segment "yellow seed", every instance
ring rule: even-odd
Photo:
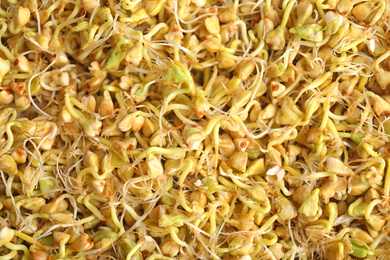
[[[80,118],[79,121],[80,126],[83,128],[84,132],[87,136],[93,137],[97,136],[101,133],[102,123],[101,121],[96,119],[97,118],[92,119]]]
[[[259,115],[259,119],[261,120],[265,120],[273,118],[276,114],[276,109],[275,105],[271,104],[269,104],[261,111],[260,111]]]
[[[152,178],[156,178],[164,173],[164,169],[160,161],[155,155],[151,154],[147,157],[146,162],[148,169],[148,175]]]
[[[26,7],[20,6],[15,9],[14,8],[13,17],[13,21],[15,26],[19,28],[21,28],[25,26],[30,20],[30,10]]]
[[[300,25],[302,25],[309,19],[313,12],[313,6],[310,2],[306,1],[303,1],[297,5],[297,23]]]
[[[169,240],[169,241],[165,243],[161,246],[161,250],[162,252],[165,256],[174,257],[179,253],[180,247],[175,241],[171,240]]]
[[[234,13],[232,9],[229,8],[224,10],[218,14],[219,21],[222,23],[226,23],[233,22],[237,20],[236,14]]]
[[[284,250],[283,246],[279,243],[276,243],[272,245],[269,248],[269,249],[272,253],[275,258],[276,259],[278,260],[283,258],[284,254]]]
[[[248,146],[250,142],[250,140],[246,138],[235,138],[234,141],[235,146],[237,151],[245,151]]]
[[[19,112],[20,111],[25,110],[29,108],[31,104],[31,101],[29,95],[26,93],[20,96],[16,96],[15,99],[14,104],[15,102],[15,106]]]
[[[207,203],[207,198],[205,193],[201,191],[195,191],[191,193],[190,197],[190,201],[193,202],[198,202],[200,206],[205,207]]]
[[[186,139],[186,143],[189,149],[194,149],[198,148],[205,137],[204,133],[203,132],[200,132],[192,134]]]
[[[49,49],[50,39],[47,37],[43,35],[37,35],[37,34],[30,31],[25,33],[25,36],[28,41],[27,42],[27,47],[33,50],[41,50],[41,48],[48,49]],[[37,45],[38,43],[38,47]]]
[[[387,221],[386,222],[386,217],[382,215],[375,215],[371,214],[369,219],[366,219],[366,221],[375,231],[379,231],[383,228]]]
[[[57,231],[54,231],[53,233],[53,237],[55,241],[57,244],[64,243],[66,244],[69,240],[70,239],[70,235],[66,233]]]
[[[201,7],[206,5],[207,1],[208,0],[192,0],[190,1],[198,7]]]
[[[228,220],[226,220],[226,222],[235,227],[239,229],[239,230],[243,230],[247,231],[254,227],[254,217],[248,214],[242,214],[241,216],[232,218]]]
[[[228,161],[228,164],[235,169],[241,171],[241,172],[245,172],[248,158],[248,154],[246,152],[238,151],[231,155]]]
[[[61,86],[65,86],[69,85],[70,81],[69,74],[66,72],[61,72],[57,70],[54,70],[52,73],[52,80],[57,84]]]
[[[274,231],[277,236],[284,240],[286,240],[290,239],[291,235],[290,237],[289,230],[286,228],[288,227],[282,226],[278,226],[274,228]]]
[[[238,65],[236,70],[238,73],[238,78],[242,80],[247,80],[254,70],[255,68],[255,63],[251,60],[247,61],[243,61]]]
[[[198,38],[194,35],[192,35],[192,37],[191,35],[185,44],[185,47],[190,50],[192,51],[196,50],[199,46],[200,43],[199,42]]]
[[[260,158],[255,160],[250,164],[245,173],[246,174],[249,176],[256,175],[262,175],[266,173],[267,171],[264,164],[264,158]]]
[[[265,39],[265,40],[269,47],[273,50],[282,50],[285,46],[286,42],[284,33],[284,29],[279,26],[275,29],[266,34]]]
[[[97,193],[102,193],[104,190],[105,185],[105,181],[103,180],[99,180],[91,182],[90,187],[91,185],[92,190]]]
[[[23,51],[25,49],[26,45],[26,41],[24,37],[19,35],[15,35],[17,36],[12,37],[7,40],[7,44],[10,49],[13,53],[19,53]]]
[[[137,132],[142,129],[144,122],[144,117],[138,115],[134,117],[134,119],[132,127],[132,131]]]
[[[147,236],[144,241],[144,244],[139,248],[140,252],[146,253],[150,253],[149,254],[155,250],[156,246],[156,242],[152,237],[148,236]]]
[[[290,157],[294,157],[298,156],[301,152],[301,148],[299,146],[293,145],[288,145],[288,149],[287,147],[288,152],[288,156]]]
[[[298,212],[302,214],[306,217],[314,217],[317,213],[319,207],[318,205],[319,201],[319,197],[318,195],[320,190],[318,188],[313,191],[312,192],[310,196],[304,200],[301,206],[298,211]]]
[[[372,97],[372,100],[374,104],[374,112],[379,116],[381,116],[383,114],[385,115],[390,114],[390,103],[388,102],[378,95],[374,95],[376,96]]]
[[[167,141],[165,137],[166,135],[159,130],[158,130],[151,136],[149,140],[149,144],[152,146],[161,146],[159,145],[165,146],[167,143]]]
[[[139,66],[141,62],[143,57],[142,55],[143,49],[143,45],[137,42],[135,45],[130,48],[126,56],[125,60],[135,65],[135,66]]]
[[[9,90],[1,90],[0,93],[0,105],[7,105],[11,104],[14,98],[14,97],[11,91]]]
[[[10,85],[11,90],[17,95],[19,96],[23,95],[23,94],[25,90],[25,83],[23,82],[15,82]]]
[[[64,107],[59,114],[59,120],[61,124],[67,123],[71,123],[73,120],[74,119],[67,109]]]
[[[195,112],[198,117],[203,117],[209,110],[211,106],[205,97],[201,94],[200,94],[196,96],[194,103],[194,108]]]
[[[239,108],[243,107],[248,103],[252,96],[252,92],[247,90],[244,90],[240,88],[237,88],[235,92],[233,97],[232,104],[234,108]]]
[[[377,192],[374,188],[370,188],[366,193],[364,197],[366,203],[370,203],[372,201],[376,199],[380,199],[381,197],[381,196],[378,191]]]
[[[120,131],[125,132],[129,131],[131,129],[135,132],[140,131],[144,123],[144,117],[137,115],[129,114],[131,115],[128,115],[118,123],[118,126],[117,126]]]
[[[292,202],[285,197],[279,192],[279,202],[277,205],[278,211],[278,215],[281,219],[285,220],[289,220],[295,218],[297,215],[297,211]]]
[[[223,45],[222,45],[220,40],[217,38],[213,36],[212,36],[204,42],[203,43],[205,47],[206,47],[209,52],[214,53],[215,53],[222,50],[223,49]]]
[[[126,74],[125,76],[123,76],[118,80],[118,84],[121,89],[125,90],[129,90],[131,86],[132,86],[136,84],[141,83],[140,79],[136,76],[132,75],[127,76]]]
[[[69,249],[79,252],[82,251],[87,251],[93,248],[94,247],[94,243],[86,233],[83,233],[77,237],[69,246]]]
[[[136,24],[140,24],[148,20],[149,18],[149,16],[145,8],[142,8],[131,14],[130,19],[132,23]]]
[[[6,243],[10,242],[12,239],[14,235],[14,231],[8,227],[6,226],[4,226],[0,228],[0,245],[1,247]]]
[[[351,227],[350,230],[350,234],[352,238],[354,238],[358,239],[363,242],[367,244],[369,244],[373,242],[373,238],[370,236],[368,232],[364,231],[363,230],[359,228]]]
[[[149,137],[153,135],[154,134],[156,130],[155,126],[151,120],[147,118],[145,118],[144,121],[144,123],[142,127],[142,133],[145,137]]]
[[[10,175],[15,175],[17,172],[17,166],[14,159],[11,155],[4,154],[0,156],[0,170],[1,170]]]
[[[99,241],[94,244],[94,248],[99,249],[107,249],[112,246],[112,240],[114,239],[110,238],[103,238],[103,239]]]
[[[133,150],[137,148],[137,139],[132,137],[128,137],[130,138],[126,138],[122,141],[126,144],[127,149],[132,150]]]
[[[5,60],[1,58],[0,59],[0,82],[2,81],[4,76],[10,71],[11,67],[11,62],[9,60]]]
[[[68,204],[66,200],[62,200],[54,199],[52,202],[48,203],[41,208],[40,211],[41,213],[50,214],[58,212],[62,212],[66,210],[68,208]]]
[[[362,21],[361,22],[367,19],[369,15],[372,11],[373,7],[374,7],[375,3],[368,1],[367,2],[356,5],[352,10],[352,13],[358,21]]]
[[[99,115],[103,117],[108,116],[113,114],[114,110],[114,105],[109,92],[108,91],[104,91],[104,94],[103,99],[100,105],[99,106],[98,111]]]
[[[16,58],[12,63],[12,68],[13,68],[21,72],[27,73],[31,73],[31,67],[30,67],[28,59],[23,55],[20,55],[16,57]]]
[[[51,59],[52,63],[55,59],[55,65],[62,67],[70,63],[70,62],[67,56],[63,51],[57,50],[56,55],[55,53]]]
[[[278,82],[274,81],[272,81],[270,86],[271,94],[273,97],[277,97],[278,96],[286,90],[286,87],[282,84]]]
[[[157,225],[150,225],[148,226],[151,236],[156,238],[159,237],[163,237],[167,236],[170,232],[169,229],[165,228],[166,227],[161,227]]]
[[[236,150],[235,144],[234,143],[230,136],[227,134],[222,134],[219,138],[219,147],[221,155],[227,158],[229,158]]]
[[[156,207],[151,211],[150,210],[149,217],[149,218],[153,220],[154,222],[158,223],[158,221],[163,214],[164,216],[167,212],[166,208],[162,205],[160,205]]]
[[[326,159],[326,163],[324,163],[325,169],[328,171],[343,174],[347,174],[352,173],[352,171],[350,167],[345,165],[341,160],[337,158],[330,157]]]
[[[205,19],[205,24],[207,31],[211,34],[217,35],[220,31],[220,26],[218,17],[215,15],[211,16],[210,16]]]
[[[263,187],[259,185],[257,185],[251,189],[250,192],[250,193],[254,200],[258,201],[263,204],[267,203],[269,201],[267,197],[267,195]]]
[[[99,2],[99,0],[83,0],[82,2],[85,9],[90,13],[92,13],[94,9],[98,6]]]
[[[202,215],[205,211],[205,210],[204,206],[200,205],[197,201],[193,201],[195,202],[192,202],[190,208],[192,208],[195,214],[197,214]]]
[[[32,198],[27,198],[20,201],[19,203],[25,208],[32,211],[38,211],[44,206],[46,202],[44,198],[38,197],[30,197]]]
[[[51,256],[47,253],[47,252],[38,250],[36,251],[31,252],[31,254],[32,260],[49,260]]]
[[[130,162],[129,161],[127,154],[127,146],[123,141],[115,140],[112,144],[112,150],[115,154],[115,155],[119,156],[120,159],[126,162]]]
[[[28,228],[24,229],[23,232],[24,233],[28,235],[32,235],[40,229],[40,225],[38,223],[36,219],[32,219],[29,223]]]
[[[45,24],[48,20],[49,19],[52,12],[50,10],[46,9],[47,10],[40,10],[38,11],[40,19],[40,21],[41,25]],[[36,17],[36,13],[34,11],[33,15]]]
[[[337,10],[340,14],[345,15],[347,15],[352,9],[353,5],[352,0],[340,0],[338,4],[337,5]]]
[[[229,243],[228,247],[231,255],[235,256],[239,256],[248,255],[253,251],[253,243],[250,238],[244,236],[238,235]]]
[[[225,55],[220,55],[218,60],[219,62],[218,64],[219,68],[224,69],[230,68],[234,66],[236,63],[236,61],[235,60],[224,56]]]
[[[25,187],[29,194],[30,194],[36,185],[37,185],[40,178],[40,170],[35,169],[32,167],[26,167],[25,169],[21,169],[25,178],[26,179],[22,181],[25,186]]]
[[[90,95],[87,95],[82,97],[82,101],[81,101],[83,105],[87,108],[88,111],[94,112],[96,107],[96,101],[94,96]]]
[[[311,130],[310,128],[307,138],[307,142],[311,144],[315,144],[319,142],[320,141],[323,134],[321,130],[317,128],[312,128]]]
[[[365,192],[370,188],[370,184],[362,181],[360,177],[361,176],[353,176],[350,183],[351,187],[351,191],[350,194],[354,196],[358,196],[364,193]]]
[[[16,163],[18,164],[22,164],[26,162],[27,157],[27,153],[24,147],[23,146],[19,146],[18,148],[11,153],[11,155]]]

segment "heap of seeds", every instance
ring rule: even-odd
[[[389,259],[390,251],[390,36],[390,8],[387,0],[224,0],[2,0],[0,8],[0,259],[44,260],[75,259],[117,259],[122,260],[217,259],[247,260],[254,259],[292,260],[297,259]]]

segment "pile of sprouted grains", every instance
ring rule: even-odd
[[[390,90],[390,37],[389,3],[384,0],[258,0],[145,0],[20,0],[2,0],[0,7],[0,146],[0,259],[44,260],[71,259],[167,260],[172,259],[290,259],[390,259]]]

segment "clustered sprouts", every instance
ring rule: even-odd
[[[312,259],[389,259],[390,253],[390,27],[389,4],[387,0],[135,0],[5,0],[0,6],[0,259],[44,260],[75,259],[161,260],[178,259],[271,259],[275,260]]]

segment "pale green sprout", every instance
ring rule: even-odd
[[[184,74],[179,66],[175,64],[173,64],[170,68],[163,73],[162,77],[166,82],[176,84],[186,83],[188,80],[185,74]]]
[[[320,191],[319,189],[314,189],[311,194],[302,204],[298,211],[300,213],[308,217],[313,217],[317,214],[319,201],[319,197],[318,195]]]
[[[129,40],[124,40],[126,39],[119,41],[108,59],[106,64],[104,68],[106,70],[116,70],[118,69],[121,62],[125,59],[126,55],[129,50],[133,45],[133,43]]]
[[[366,254],[370,254],[369,247],[363,243],[358,241],[359,240],[351,239],[350,240],[350,244],[351,242],[353,253],[350,255],[352,255],[359,258],[364,258],[368,255]]]

